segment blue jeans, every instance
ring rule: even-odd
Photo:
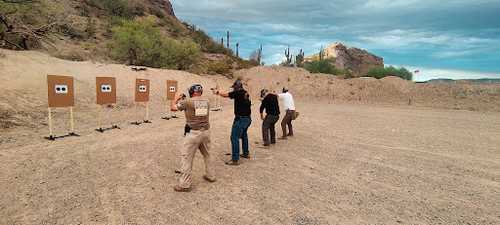
[[[239,144],[239,139],[243,140],[242,141],[242,148],[243,154],[249,154],[248,145],[248,141],[247,130],[251,123],[251,118],[241,118],[237,121],[233,121],[233,124],[231,133],[232,155],[232,161],[238,161],[240,157]]]

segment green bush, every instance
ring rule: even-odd
[[[134,18],[134,9],[130,0],[101,0],[104,7],[104,8],[112,14],[123,18],[130,19]]]
[[[136,15],[140,16],[144,16],[148,9],[146,5],[144,3],[140,2],[137,2],[137,1],[133,3],[134,13]]]
[[[155,22],[151,19],[142,19],[138,18],[131,21],[123,21],[123,25],[112,28],[113,35],[113,39],[111,43],[111,54],[114,59],[127,64],[142,66],[147,66],[157,68],[164,68],[185,70],[189,69],[197,64],[202,54],[198,46],[191,40],[187,39],[178,44],[174,39],[162,36],[159,28],[155,28]]]
[[[219,60],[217,61],[216,61],[209,63],[207,67],[209,73],[212,74],[220,74],[224,76],[228,75],[230,71],[230,66],[227,61],[228,60]]]
[[[380,66],[376,66],[371,68],[362,76],[369,77],[373,77],[377,79],[380,79],[387,76],[394,76],[399,77],[405,80],[413,80],[413,76],[411,72],[407,69],[404,67],[402,67],[398,69],[393,66],[385,67],[385,68]]]
[[[165,16],[164,12],[160,10],[156,10],[155,12],[155,16],[161,19],[165,19],[166,16]]]
[[[334,66],[327,60],[320,60],[322,61],[317,60],[313,60],[312,62],[307,63],[304,68],[310,72],[313,73],[320,73],[331,74],[336,75],[340,73],[340,71],[334,68]]]
[[[191,67],[194,67],[199,62],[199,58],[201,58],[203,54],[202,53],[199,46],[193,41],[191,39],[187,39],[183,41],[182,40],[182,45],[176,45],[172,44],[171,47],[172,47],[174,51],[173,50],[172,54],[174,58],[174,61],[177,67],[176,69],[183,70],[191,69]],[[165,45],[164,46],[166,50],[170,47],[166,45]]]
[[[312,73],[322,73],[335,75],[340,76],[344,78],[355,78],[356,76],[348,69],[340,70],[335,68],[332,64],[333,61],[334,63],[335,58],[328,58],[320,61],[319,60],[315,60],[303,64],[305,69]]]

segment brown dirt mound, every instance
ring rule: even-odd
[[[270,89],[279,92],[283,86],[287,86],[295,98],[302,99],[335,102],[352,102],[398,106],[404,106],[432,108],[466,110],[491,111],[500,112],[500,84],[477,83],[462,81],[447,83],[440,82],[424,83],[416,83],[396,77],[386,77],[379,80],[372,78],[340,79],[336,76],[327,74],[312,74],[302,68],[294,68],[274,66],[262,66],[236,72],[236,76],[241,76],[245,82],[253,87],[254,95],[263,88]]]

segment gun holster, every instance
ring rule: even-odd
[[[184,136],[188,133],[190,132],[191,128],[188,124],[186,124],[184,130]]]

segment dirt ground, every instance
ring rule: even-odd
[[[260,103],[255,96],[249,133],[251,159],[243,159],[240,166],[228,166],[223,163],[230,158],[230,132],[233,115],[232,101],[222,99],[222,110],[211,112],[212,154],[217,181],[211,184],[203,180],[203,160],[199,152],[195,158],[191,193],[175,193],[172,187],[179,183],[180,151],[185,115],[177,113],[178,119],[165,120],[165,79],[177,79],[181,90],[194,82],[201,83],[207,89],[216,83],[229,88],[231,81],[221,77],[202,77],[184,72],[149,69],[141,72],[134,72],[129,67],[118,65],[104,65],[88,62],[67,62],[36,53],[21,53],[5,52],[7,58],[0,59],[5,87],[1,92],[0,185],[0,224],[500,224],[500,218],[500,123],[495,86],[480,86],[482,91],[467,91],[464,98],[453,98],[453,92],[434,97],[436,102],[457,99],[466,110],[453,110],[453,104],[439,108],[431,105],[408,105],[406,97],[374,101],[342,98],[357,88],[356,98],[373,88],[368,83],[360,89],[362,82],[384,84],[401,82],[395,79],[346,81],[330,77],[315,89],[345,87],[345,92],[335,89],[335,98],[321,98],[321,92],[304,88],[312,78],[319,79],[324,75],[315,75],[298,82],[302,72],[298,71],[296,77],[279,68],[267,67],[267,73],[276,69],[283,76],[257,81],[266,68],[260,67],[240,74],[256,93],[262,86],[277,89],[289,80],[297,82],[288,86],[297,92],[296,105],[301,114],[294,124],[295,136],[269,149],[256,148],[261,140],[261,121],[258,114]],[[46,92],[46,74],[71,75],[75,77],[75,133],[81,136],[60,138],[53,141],[43,139],[48,135]],[[95,76],[113,76],[117,76],[118,88],[118,129],[96,132],[97,110],[95,103]],[[135,77],[152,79],[152,94],[148,114],[151,123],[134,125],[133,81]],[[66,135],[69,130],[69,108],[54,108],[54,135]],[[101,106],[103,125],[109,128],[114,121],[113,107]],[[489,99],[472,106],[466,103],[487,94]],[[146,119],[146,107],[141,103],[138,112],[140,120]],[[400,93],[416,93],[398,85]],[[379,90],[381,96],[390,91]]]

